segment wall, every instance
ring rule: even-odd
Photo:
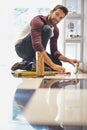
[[[83,46],[84,44],[83,49],[83,59],[84,65],[83,69],[87,72],[87,0],[84,0],[84,41]]]
[[[83,50],[84,54],[83,58],[84,62],[86,62],[87,64],[87,0],[84,0],[84,48],[83,46],[84,50],[84,52]]]

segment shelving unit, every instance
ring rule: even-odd
[[[69,12],[65,19],[64,26],[65,27],[64,32],[64,55],[70,58],[75,58],[79,60],[81,61],[79,62],[83,62],[83,20],[84,14],[83,12],[84,0],[63,0],[65,6],[68,8]]]

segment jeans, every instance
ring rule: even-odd
[[[15,44],[15,49],[18,56],[22,58],[24,60],[29,61],[27,62],[32,62],[35,58],[35,52],[32,46],[31,34],[30,36],[30,34],[24,38],[21,42],[16,45]],[[51,27],[47,25],[44,25],[42,32],[42,43],[44,48],[46,49],[47,44],[49,39],[50,39],[52,32]],[[62,65],[62,63],[57,59],[55,59],[52,57],[53,56],[47,53],[50,58],[51,58],[53,62],[57,64]]]

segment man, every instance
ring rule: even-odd
[[[15,48],[17,55],[23,59],[23,61],[15,64],[11,67],[11,71],[12,69],[13,71],[18,69],[31,71],[32,69],[32,64],[35,60],[35,57],[36,51],[40,51],[42,54],[44,58],[45,64],[45,66],[49,66],[52,70],[63,71],[65,71],[65,69],[62,65],[61,61],[67,62],[75,66],[75,63],[78,63],[79,66],[79,61],[75,59],[70,59],[62,55],[58,49],[57,48],[57,42],[59,34],[59,30],[57,26],[57,25],[68,13],[68,9],[65,7],[61,5],[56,5],[53,10],[52,9],[48,15],[48,16],[39,15],[35,17],[31,20],[30,24],[27,25],[20,36],[16,43]],[[50,43],[50,50],[51,54],[48,54],[46,51],[46,47],[49,39]]]

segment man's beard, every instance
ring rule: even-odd
[[[49,19],[49,23],[54,26],[54,25],[58,24],[53,20],[52,20],[51,16]]]
[[[50,17],[49,19],[49,23],[52,25],[54,25],[53,21]]]

